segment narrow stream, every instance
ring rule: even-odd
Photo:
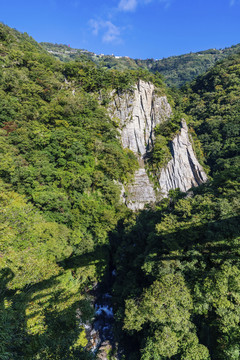
[[[114,338],[114,316],[112,304],[112,297],[110,292],[112,287],[113,280],[115,276],[114,270],[109,277],[108,281],[105,280],[103,283],[98,284],[94,290],[93,295],[95,299],[94,307],[95,313],[93,324],[87,323],[83,325],[86,331],[87,337],[89,340],[88,348],[95,354],[97,354],[97,359],[103,360],[107,360],[109,351],[116,348],[116,342]],[[118,359],[118,357],[113,357],[113,359]]]
[[[102,343],[108,341],[113,347],[114,343],[113,327],[114,323],[114,316],[111,301],[112,297],[109,293],[105,293],[100,296],[97,300],[96,304],[95,305],[95,320],[93,326],[96,331],[98,331],[101,342]]]

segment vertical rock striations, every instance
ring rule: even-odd
[[[115,92],[112,93],[112,101],[109,107],[110,117],[120,119],[120,130],[123,147],[132,150],[139,160],[139,168],[136,172],[134,182],[125,189],[127,194],[126,201],[128,207],[133,210],[143,209],[145,204],[157,202],[157,195],[154,186],[150,181],[144,165],[144,158],[153,145],[154,135],[154,127],[169,118],[172,112],[166,96],[161,96],[157,95],[156,90],[153,84],[140,80],[133,90],[119,94]]]
[[[163,196],[166,197],[170,189],[174,189],[179,188],[182,192],[186,192],[188,190],[192,187],[198,186],[203,183],[207,181],[207,177],[202,167],[197,160],[193,150],[192,145],[189,138],[188,132],[188,128],[185,120],[182,120],[180,133],[176,135],[170,145],[171,148],[172,158],[168,163],[166,167],[161,170],[159,178],[159,183],[161,190]]]
[[[153,84],[140,80],[132,90],[119,94],[115,91],[111,93],[112,100],[109,106],[109,112],[111,117],[120,120],[120,133],[123,147],[132,150],[138,158],[140,168],[136,171],[134,181],[125,190],[125,194],[124,198],[128,207],[133,210],[143,209],[146,204],[154,203],[161,198],[168,196],[169,190],[178,188],[182,191],[186,191],[192,187],[197,186],[207,180],[207,176],[195,157],[188,133],[186,122],[182,119],[181,131],[176,136],[171,143],[171,148],[172,158],[164,169],[161,170],[156,179],[160,186],[160,190],[155,189],[147,174],[144,161],[148,152],[150,151],[154,143],[154,128],[159,124],[167,120],[171,116],[172,112],[166,96],[159,96]]]
[[[131,150],[142,159],[153,143],[153,131],[156,125],[159,124],[169,118],[172,112],[166,96],[158,96],[153,84],[140,80],[133,90],[122,94],[112,93],[112,100],[109,109],[111,117],[120,119],[121,136],[123,147]]]
[[[135,173],[134,182],[128,186],[126,190],[127,192],[127,199],[126,203],[127,205],[130,209],[135,210],[143,209],[146,204],[152,204],[156,202],[157,200],[157,194],[152,183],[151,183],[144,167],[140,167]]]

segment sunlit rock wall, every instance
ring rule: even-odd
[[[182,191],[186,191],[193,186],[197,186],[207,180],[206,174],[196,159],[189,137],[186,123],[183,119],[180,131],[173,140],[170,147],[171,147],[172,158],[167,165],[156,177],[154,183],[158,182],[160,186],[160,190],[156,188],[147,173],[144,161],[148,152],[152,147],[154,143],[154,128],[159,124],[169,119],[172,113],[171,107],[167,100],[167,96],[161,96],[155,88],[155,86],[151,83],[140,80],[133,89],[120,94],[115,91],[111,92],[111,101],[109,105],[109,112],[111,117],[119,122],[120,134],[123,147],[132,150],[138,158],[140,168],[136,171],[134,181],[125,188],[125,194],[123,198],[129,208],[133,210],[143,209],[146,204],[151,204],[168,195],[169,190],[178,188]]]

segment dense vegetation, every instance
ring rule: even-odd
[[[128,182],[137,167],[136,159],[130,151],[123,150],[118,139],[118,124],[110,120],[104,107],[109,102],[108,93],[113,88],[120,92],[130,88],[139,77],[154,82],[162,92],[166,92],[161,76],[152,74],[143,69],[123,71],[98,67],[91,61],[61,62],[48,53],[30,37],[0,24],[0,295],[0,360],[94,359],[94,354],[90,352],[83,324],[94,317],[92,288],[112,269],[117,269],[112,288],[113,302],[116,319],[115,333],[124,360],[142,360],[238,360],[240,356],[240,195],[239,178],[240,55],[235,55],[225,60],[179,92],[172,92],[177,109],[173,118],[156,129],[156,138],[149,165],[152,171],[164,165],[169,155],[168,142],[177,131],[180,119],[185,111],[197,153],[210,169],[210,181],[186,195],[177,190],[170,191],[169,198],[141,212],[133,213],[119,202],[120,189],[118,184]]]
[[[240,57],[236,55],[218,65],[186,88],[179,103],[179,110],[184,110],[188,115],[189,125],[193,127],[201,142],[204,153],[212,178],[207,184],[195,189],[193,194],[187,197],[178,191],[171,191],[169,198],[157,204],[155,209],[147,210],[125,219],[125,223],[119,223],[118,231],[113,234],[112,244],[115,255],[115,263],[118,275],[114,287],[115,303],[119,324],[118,329],[122,327],[124,331],[117,334],[130,354],[127,359],[157,360],[162,359],[239,360],[240,352],[239,340],[240,306],[240,172],[239,150],[240,130]],[[130,352],[134,345],[135,351]]]
[[[199,78],[185,89],[185,93],[182,104],[185,109],[193,118],[193,125],[206,155],[207,161],[211,168],[213,175],[223,171],[228,172],[228,176],[235,172],[239,165],[240,147],[239,139],[240,127],[240,99],[239,95],[240,89],[240,55],[233,55],[223,62],[216,66],[205,75]]]
[[[120,70],[136,70],[140,68],[151,71],[153,73],[159,72],[165,79],[168,86],[179,87],[192,80],[199,75],[204,73],[217,62],[229,56],[240,52],[240,44],[227,48],[219,50],[215,49],[211,49],[203,51],[165,58],[160,60],[148,59],[144,60],[138,59],[132,59],[126,56],[122,57],[116,57],[113,55],[97,55],[86,50],[74,49],[71,48],[66,45],[53,44],[49,43],[41,43],[45,49],[53,53],[53,55],[63,61],[70,61],[74,59],[91,60],[99,66],[102,67]]]
[[[1,125],[0,142],[1,210],[0,214],[1,238],[0,268],[1,272],[1,359],[62,359],[79,358],[79,354],[84,354],[87,342],[84,331],[78,324],[76,310],[82,314],[81,321],[92,318],[93,312],[89,292],[93,284],[101,278],[107,264],[108,252],[107,248],[99,248],[97,255],[92,255],[97,246],[108,246],[108,232],[113,229],[126,210],[119,202],[120,189],[117,182],[127,182],[137,165],[134,155],[129,151],[123,150],[117,136],[117,125],[109,119],[105,110],[98,102],[100,88],[129,84],[129,77],[124,78],[124,74],[109,73],[107,77],[93,65],[73,64],[62,64],[48,54],[30,37],[0,24],[1,53],[0,62],[0,121]]]

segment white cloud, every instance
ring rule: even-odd
[[[92,32],[94,35],[98,35],[99,31],[101,27],[101,21],[98,21],[91,19],[89,22],[90,27],[92,28]]]
[[[121,32],[132,27],[129,26],[125,27],[119,27],[114,24],[110,19],[111,19],[119,15],[119,12],[134,12],[138,6],[146,6],[153,2],[157,2],[161,4],[166,8],[171,4],[173,0],[118,0],[118,6],[114,8],[110,9],[108,16],[108,20],[97,19],[90,19],[89,24],[92,29],[92,33],[96,36],[101,36],[102,41],[106,43],[122,43]],[[79,0],[71,0],[77,3]],[[240,1],[238,0],[228,0],[231,1]]]
[[[136,8],[138,4],[137,0],[121,0],[118,6],[119,10],[126,11],[134,11]]]
[[[106,21],[105,24],[105,28],[106,26],[107,30],[102,38],[104,42],[111,42],[118,41],[118,43],[121,39],[120,38],[120,29],[111,22],[110,21]]]
[[[127,11],[131,12],[135,11],[138,6],[141,5],[147,5],[154,1],[155,0],[120,0],[120,1],[118,5],[118,10],[123,11]],[[166,8],[171,5],[172,0],[158,0],[159,3],[162,3],[165,7]],[[229,0],[234,2],[237,0]]]
[[[112,42],[116,42],[117,43],[121,42],[121,33],[120,28],[115,25],[110,21],[99,20],[95,20],[91,19],[89,23],[92,29],[92,33],[97,36],[100,32],[102,35],[102,41],[106,43]]]

